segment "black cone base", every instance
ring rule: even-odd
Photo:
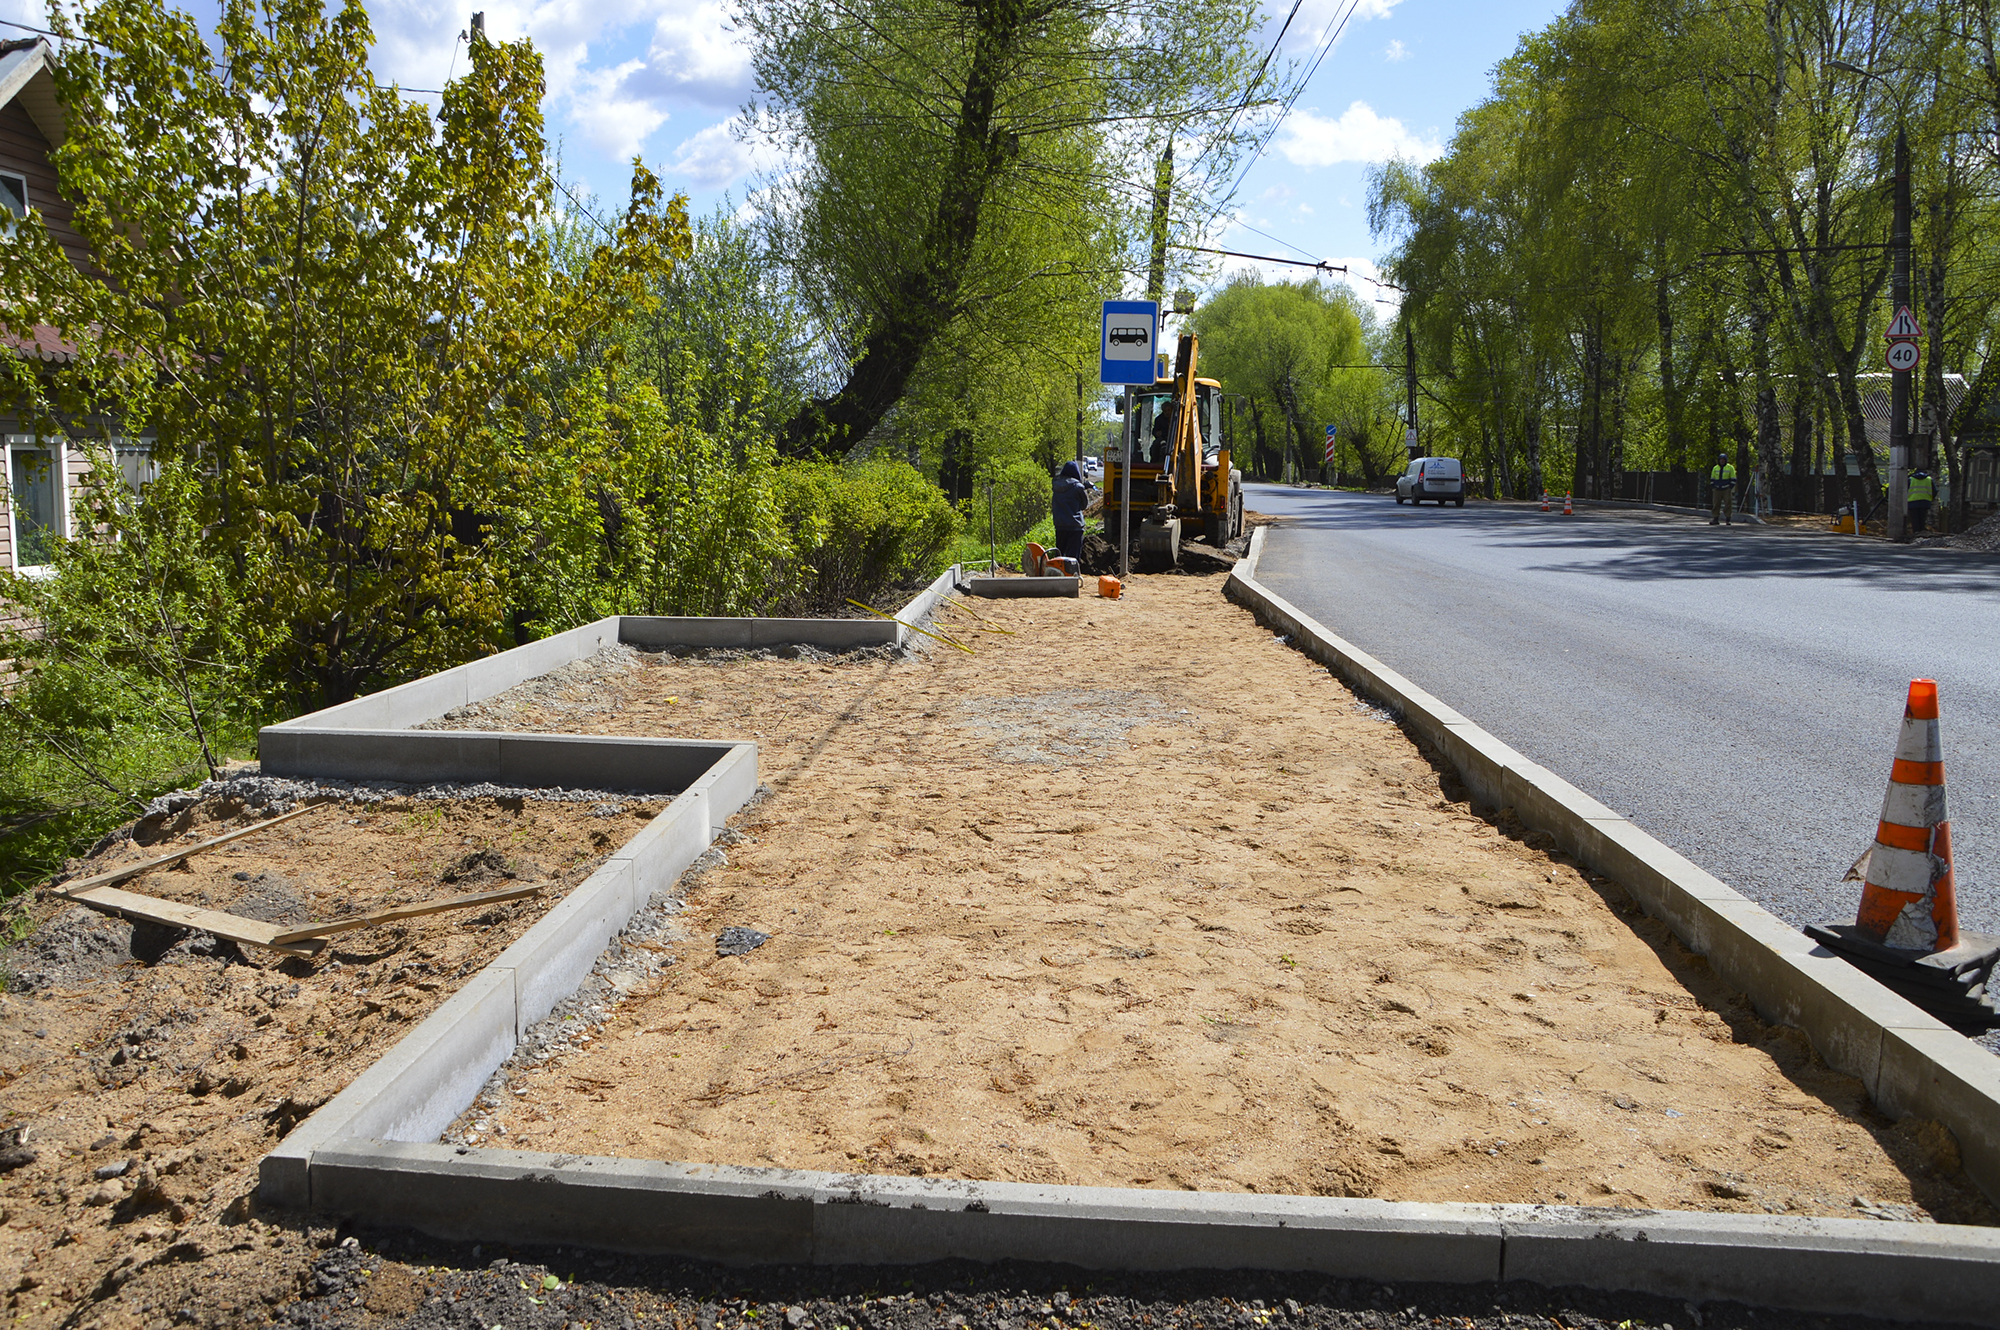
[[[1989,980],[2000,953],[2000,937],[1962,932],[1958,947],[1931,954],[1886,946],[1875,941],[1855,925],[1805,926],[1805,934],[1961,1034],[1977,1035],[2000,1026],[2000,992],[1989,992]]]

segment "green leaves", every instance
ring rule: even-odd
[[[267,566],[268,622],[283,626],[258,663],[301,706],[327,702],[502,645],[509,622],[507,589],[483,534],[511,489],[510,439],[519,435],[517,384],[547,364],[589,355],[687,249],[684,210],[662,204],[657,180],[635,166],[631,206],[616,229],[565,272],[541,237],[552,198],[542,135],[540,58],[527,43],[473,42],[470,71],[449,85],[438,114],[375,83],[367,62],[372,35],[359,2],[331,11],[306,0],[230,0],[209,51],[193,21],[151,0],[106,0],[63,13],[59,23],[102,44],[68,43],[57,64],[72,131],[56,157],[68,197],[90,200],[78,217],[105,281],[77,276],[51,245],[33,251],[24,288],[61,294],[41,307],[0,303],[6,325],[58,320],[84,346],[79,371],[61,383],[20,384],[32,412],[62,406],[108,415],[125,435],[154,434],[160,457],[210,473],[199,499],[206,542]]]

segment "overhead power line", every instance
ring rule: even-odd
[[[1322,271],[1346,274],[1350,270],[1344,265],[1332,265],[1323,261],[1313,261],[1262,255],[1224,249],[1175,243],[1172,248],[1295,266],[1309,267]]]

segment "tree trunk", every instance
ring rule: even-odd
[[[1655,240],[1655,310],[1658,329],[1658,364],[1666,431],[1666,456],[1670,466],[1686,466],[1686,446],[1682,431],[1682,407],[1680,391],[1675,379],[1673,316],[1668,280],[1665,270],[1665,241],[1662,235]]]
[[[782,429],[777,444],[787,456],[841,456],[870,433],[900,398],[927,349],[958,314],[962,281],[976,241],[985,197],[1007,157],[1006,136],[994,128],[996,102],[1017,45],[1025,34],[1029,12],[1022,0],[976,0],[968,5],[976,28],[954,124],[952,149],[934,212],[926,224],[921,264],[895,278],[889,307],[866,337],[846,382],[832,398],[808,401]]]
[[[1813,442],[1813,401],[1810,394],[1800,391],[1794,394],[1792,417],[1792,451],[1789,477],[1784,488],[1785,507],[1793,511],[1809,512],[1815,510],[1808,496],[1808,486],[1817,480],[1812,474]]]
[[[1543,472],[1540,435],[1541,421],[1538,410],[1531,407],[1526,413],[1524,421],[1524,437],[1529,473],[1530,493],[1527,497],[1534,498],[1546,492],[1546,484]]]

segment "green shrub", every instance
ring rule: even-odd
[[[905,586],[925,575],[958,537],[962,521],[942,492],[907,463],[882,458],[859,463],[800,463],[779,467],[775,479],[775,499],[800,561],[804,592],[788,609],[830,611],[842,606],[848,597],[870,602],[882,590]]]
[[[86,490],[76,516],[82,537],[59,542],[51,555],[56,575],[37,579],[0,572],[0,659],[17,672],[0,686],[0,896],[34,885],[105,832],[138,814],[152,795],[215,774],[223,760],[251,751],[257,724],[272,717],[274,687],[253,667],[280,626],[270,623],[266,605],[238,593],[238,585],[268,585],[269,570],[254,548],[228,550],[204,535],[201,494],[209,479],[186,460],[169,458],[142,498],[134,502],[119,484]],[[92,475],[116,477],[109,455],[98,454]]]
[[[960,504],[967,531],[1003,546],[1018,542],[1035,526],[1051,517],[1052,479],[1040,465],[1026,458],[1011,463],[992,478],[992,494],[989,502],[987,479],[982,479],[974,485],[974,495]]]

